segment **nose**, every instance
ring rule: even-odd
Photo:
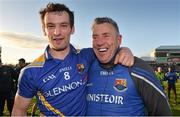
[[[56,26],[54,31],[54,35],[60,35],[61,31],[61,29],[57,26]]]
[[[98,46],[102,46],[104,44],[104,40],[103,37],[100,37],[96,39],[95,44]]]

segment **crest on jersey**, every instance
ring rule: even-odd
[[[116,79],[114,85],[114,89],[118,91],[119,92],[125,91],[127,88],[127,84],[126,79]]]
[[[77,65],[77,69],[79,73],[83,73],[85,68],[84,65],[85,64],[80,64],[82,63],[78,64]]]

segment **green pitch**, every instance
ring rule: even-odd
[[[177,92],[176,91],[177,95],[177,104],[174,103],[174,94],[172,90],[171,92],[171,96],[170,103],[172,111],[174,116],[180,116],[180,80],[179,78],[176,84],[176,88]],[[166,82],[165,91],[167,95],[167,84]]]

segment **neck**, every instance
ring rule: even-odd
[[[51,48],[50,47],[49,51],[52,57],[57,59],[64,60],[64,59],[68,54],[70,50],[70,46],[65,49],[60,51],[55,50]]]
[[[109,70],[107,69],[111,69],[115,66],[116,66],[114,63],[115,58],[117,54],[120,50],[120,48],[117,48],[116,52],[115,52],[110,61],[106,63],[102,63],[99,61],[100,62],[100,66],[103,68]]]

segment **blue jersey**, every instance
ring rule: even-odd
[[[127,67],[120,65],[118,65],[108,70],[101,68],[98,61],[94,61],[89,71],[87,89],[88,87],[87,94],[87,99],[88,103],[87,114],[85,115],[92,116],[128,116],[132,116],[155,115],[171,115],[169,104],[161,86],[160,83],[155,76],[155,74],[147,69],[146,64],[138,59],[135,59],[135,64],[131,69],[131,70]],[[137,66],[139,66],[140,64],[141,68]]]
[[[165,79],[166,80],[167,80],[169,85],[172,85],[176,83],[178,76],[177,78],[176,72],[167,72]]]
[[[86,109],[86,100],[85,96],[86,92],[87,74],[87,72],[91,63],[93,57],[92,50],[93,49],[86,49],[82,50],[79,54],[71,45],[70,49],[71,48],[69,53],[64,60],[54,59],[49,53],[47,47],[45,54],[44,54],[29,65],[24,68],[20,76],[19,87],[18,94],[26,98],[32,98],[35,94],[37,97],[38,101],[38,105],[41,113],[45,115],[52,116],[58,115],[62,116],[73,115],[85,115]]]

